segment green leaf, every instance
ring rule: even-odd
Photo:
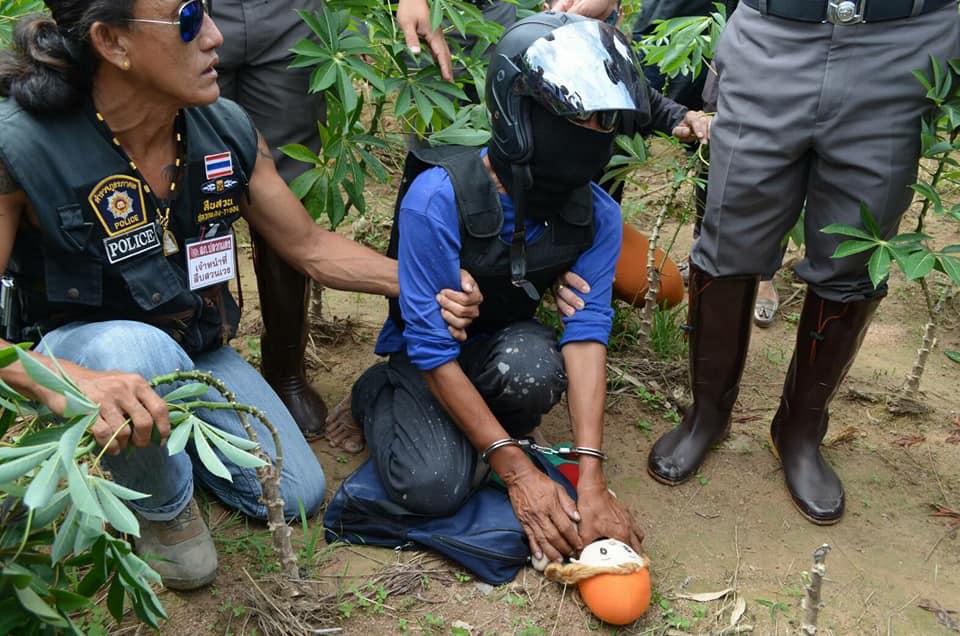
[[[926,250],[922,250],[914,253],[907,259],[907,267],[904,272],[909,280],[916,280],[924,277],[931,271],[936,263],[936,257],[930,252]]]
[[[322,170],[315,168],[311,168],[298,176],[291,182],[289,187],[299,199],[303,199],[318,180],[322,174]]]
[[[874,242],[878,237],[872,236],[860,229],[852,226],[840,224],[830,224],[819,230],[823,233],[828,234],[836,234],[853,237]]]
[[[190,437],[195,422],[199,421],[196,417],[191,415],[186,421],[174,427],[170,435],[167,440],[166,446],[168,454],[172,456],[183,451]]]
[[[200,397],[206,394],[210,389],[206,384],[200,383],[189,383],[178,387],[172,391],[163,395],[164,400],[168,402],[173,402],[177,400],[181,400]]]
[[[16,594],[20,603],[23,607],[46,623],[54,626],[63,628],[67,627],[67,623],[65,619],[45,602],[30,586],[23,588],[14,588]]]
[[[55,374],[30,353],[22,350],[18,347],[13,349],[29,377],[43,387],[60,394],[69,393],[72,389],[71,385],[62,378]]]
[[[74,506],[80,511],[104,520],[105,516],[92,492],[90,490],[85,477],[81,472],[76,464],[73,460],[65,461],[62,456],[60,459],[66,470],[68,483],[69,495]]]
[[[956,285],[960,285],[960,261],[957,257],[941,253],[941,254],[937,256],[937,260],[942,270],[951,280]]]
[[[258,457],[233,446],[217,435],[217,430],[211,427],[205,426],[205,433],[209,439],[221,452],[228,460],[239,466],[246,468],[259,468],[268,464]]]
[[[884,281],[888,274],[891,262],[891,256],[888,250],[884,247],[875,251],[869,260],[868,265],[868,271],[871,281],[876,289]]]
[[[3,566],[2,574],[4,579],[16,587],[23,588],[29,586],[36,575],[34,572],[21,565],[14,562],[10,562]]]
[[[280,146],[280,150],[286,155],[298,161],[315,165],[323,162],[320,159],[315,153],[305,146],[301,144],[288,144],[286,145]]]
[[[57,531],[51,551],[51,561],[54,563],[62,562],[64,558],[71,553],[78,532],[77,513],[76,508],[71,507],[68,512],[64,521],[60,526]]]
[[[101,506],[105,514],[106,521],[117,530],[124,533],[139,537],[140,533],[139,523],[134,515],[126,505],[107,488],[101,486],[95,488]],[[92,483],[97,484],[104,482],[103,480],[99,480]]]
[[[23,499],[24,504],[35,510],[47,505],[55,493],[60,481],[61,471],[59,458],[54,456],[47,459],[39,471],[32,480]]]
[[[946,357],[955,363],[960,364],[960,352],[956,351],[948,350],[943,352],[946,356]]]
[[[840,243],[831,258],[841,258],[860,253],[879,247],[881,244],[875,241],[853,240],[850,240]]]
[[[860,202],[860,215],[861,221],[868,232],[875,238],[882,239],[882,233],[875,219],[869,209],[865,202]]]
[[[36,528],[44,528],[60,517],[60,516],[65,509],[69,501],[69,494],[67,490],[62,490],[57,492],[46,506],[40,509],[34,514],[33,525]]]
[[[0,464],[0,483],[5,483],[14,481],[32,470],[42,462],[51,453],[45,449],[41,451]]]
[[[232,482],[232,477],[228,469],[210,447],[205,436],[202,426],[195,426],[193,438],[199,459],[207,470],[213,474],[226,480]]]
[[[125,591],[120,575],[114,575],[107,597],[107,606],[110,613],[114,618],[118,622],[122,620],[123,614]]]
[[[75,612],[84,609],[93,607],[91,600],[87,598],[64,589],[54,587],[49,591],[54,598],[57,608],[65,614]]]
[[[55,450],[57,442],[49,442],[45,444],[22,446],[0,446],[0,462],[40,452],[45,450],[51,452]]]
[[[147,498],[151,495],[133,490],[120,485],[113,481],[107,480],[99,480],[99,485],[110,490],[115,495],[121,499],[126,500],[137,500]]]
[[[15,348],[20,348],[26,350],[30,348],[30,343],[19,343],[21,344],[7,346],[0,350],[0,368],[8,366],[14,362],[16,362],[18,358]]]
[[[325,65],[318,66],[311,74],[309,89],[311,93],[316,93],[327,90],[337,80],[337,73],[339,66],[336,62],[331,61]]]

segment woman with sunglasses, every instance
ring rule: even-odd
[[[155,431],[163,441],[171,430],[166,405],[145,379],[181,368],[211,371],[236,393],[239,401],[259,407],[279,429],[284,459],[281,492],[289,518],[302,507],[312,515],[322,502],[325,486],[323,471],[286,408],[254,368],[225,343],[235,334],[240,312],[227,286],[237,274],[234,222],[243,217],[292,265],[326,286],[396,296],[398,288],[395,262],[315,225],[277,172],[268,149],[244,111],[220,97],[215,67],[222,36],[199,0],[46,0],[52,16],[27,19],[17,26],[12,49],[0,63],[0,156],[0,268],[14,274],[18,319],[6,321],[6,339],[39,341],[35,358],[53,369],[56,362],[101,409],[91,433],[111,454],[106,462],[116,482],[150,496],[130,503],[142,523],[136,550],[158,560],[151,562],[169,588],[190,589],[209,583],[216,575],[217,557],[210,535],[192,498],[195,479],[228,505],[256,518],[266,517],[254,471],[227,462],[232,482],[209,473],[185,453],[172,456],[150,440]],[[66,410],[65,398],[37,385],[18,363],[0,370],[2,380],[60,414]],[[475,316],[480,294],[449,293],[441,303],[459,319]],[[221,410],[199,413],[211,426],[244,437],[236,417]],[[259,440],[268,455],[276,453],[270,433],[260,427]],[[137,451],[120,454],[128,443]]]

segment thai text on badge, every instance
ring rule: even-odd
[[[228,281],[236,277],[237,271],[234,247],[234,237],[232,233],[224,236],[189,243],[186,247],[187,269],[190,290],[193,291]]]

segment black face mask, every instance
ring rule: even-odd
[[[531,120],[533,151],[529,164],[533,185],[526,193],[526,217],[539,221],[550,218],[556,210],[567,202],[574,192],[599,176],[611,157],[615,132],[599,131],[572,123],[567,119],[552,114],[534,102],[531,106]],[[495,147],[491,146],[489,153],[491,164],[504,186],[511,195],[515,196],[510,162],[498,154]]]

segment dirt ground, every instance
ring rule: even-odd
[[[654,482],[645,472],[646,455],[655,438],[675,424],[676,415],[663,407],[655,386],[642,391],[627,383],[612,383],[606,414],[607,474],[612,490],[642,518],[655,591],[650,611],[633,625],[616,628],[599,623],[584,607],[575,591],[546,581],[529,567],[511,584],[495,588],[477,583],[451,563],[420,554],[382,549],[325,546],[317,518],[294,531],[306,577],[313,582],[318,607],[309,623],[319,633],[368,634],[419,633],[448,634],[577,634],[790,633],[797,629],[804,579],[815,547],[830,544],[820,633],[845,634],[947,634],[960,629],[960,544],[956,516],[934,516],[935,511],[960,511],[960,401],[956,396],[959,367],[944,356],[943,350],[960,350],[960,302],[955,298],[946,310],[947,321],[922,381],[923,400],[931,410],[922,416],[890,415],[882,400],[901,384],[918,348],[924,316],[919,288],[896,275],[859,356],[833,405],[826,455],[839,472],[847,491],[847,513],[840,524],[820,528],[804,520],[789,501],[778,464],[769,451],[767,430],[790,358],[803,287],[785,270],[776,280],[783,302],[776,324],[766,330],[755,329],[730,438],[712,454],[696,479],[674,489]],[[163,634],[254,634],[258,618],[258,589],[271,590],[274,566],[266,529],[211,504],[207,507],[221,556],[220,573],[212,589],[186,594],[164,592],[161,596],[171,616]],[[324,325],[314,335],[312,381],[331,407],[343,397],[356,376],[376,359],[371,350],[387,306],[383,299],[329,291],[324,296]],[[256,361],[258,328],[255,284],[249,260],[244,258],[243,283],[247,308],[238,347]],[[313,445],[333,488],[361,462],[320,442]],[[356,234],[382,248],[382,224],[390,204],[391,189],[383,186],[370,222],[357,223]],[[546,417],[543,428],[549,442],[571,437],[563,404]],[[627,215],[643,229],[658,197],[649,186],[645,205],[627,204]],[[627,348],[611,355],[611,365],[625,368],[641,353]],[[729,591],[717,600],[702,602],[681,598],[685,593]],[[683,227],[675,254],[685,254],[689,231]]]

